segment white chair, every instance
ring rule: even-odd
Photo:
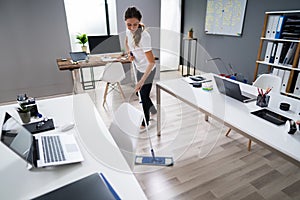
[[[122,103],[115,113],[114,111],[114,113],[113,120],[110,126],[109,130],[111,134],[118,146],[130,167],[133,169],[136,148],[136,144],[140,130],[140,126],[142,122],[143,117],[143,113],[128,103]]]
[[[272,88],[272,91],[277,93],[281,93],[280,92],[282,81],[282,79],[278,76],[270,74],[262,74],[253,82],[253,86],[255,86],[262,89],[266,90],[268,88]]]
[[[254,81],[252,85],[258,88],[265,90],[268,88],[272,88],[272,92],[280,93],[282,81],[282,79],[278,76],[270,74],[262,74]],[[251,145],[252,141],[253,140],[249,139],[248,144],[248,151],[252,150],[251,149]],[[226,136],[228,136],[231,130],[230,127],[226,133]]]
[[[106,99],[108,92],[110,86],[112,90],[109,91],[112,91],[116,86],[120,89],[119,90],[124,100],[125,98],[125,96],[121,88],[120,83],[125,77],[125,73],[123,68],[122,63],[118,62],[107,63],[106,65],[103,72],[102,76],[99,80],[107,82],[106,85],[104,93],[103,105],[103,107],[106,102]]]

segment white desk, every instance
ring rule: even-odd
[[[256,102],[243,103],[219,93],[215,83],[213,82],[213,91],[205,91],[200,88],[193,88],[191,85],[179,78],[174,80],[161,81],[156,84],[157,90],[157,97],[158,117],[157,132],[159,136],[161,133],[161,90],[177,98],[205,114],[223,123],[227,126],[269,149],[278,153],[285,158],[300,166],[300,134],[290,135],[287,133],[284,126],[278,126],[271,123],[249,113],[262,108],[256,106]],[[271,92],[270,95],[269,109],[295,120],[300,118],[298,114],[300,109],[300,104],[299,100],[293,99],[279,94],[275,94]],[[282,111],[278,108],[281,101],[288,102],[292,105],[290,110],[297,110],[298,112],[287,111]],[[258,91],[253,86],[240,83],[242,90],[252,93],[256,95]],[[207,78],[213,80],[212,74],[206,74]]]
[[[81,163],[41,169],[36,169],[29,171],[26,168],[26,163],[14,153],[1,143],[0,148],[1,161],[0,166],[0,175],[1,179],[0,184],[0,199],[29,199],[40,195],[86,176],[95,172],[102,172],[110,182],[118,194],[123,199],[147,199],[139,184],[106,127],[92,101],[87,94],[82,94],[78,95],[70,96],[37,101],[39,112],[48,117],[54,119],[54,124],[59,126],[69,122],[75,122],[75,128],[65,133],[74,134],[80,146],[83,156],[85,160]],[[15,110],[16,105],[0,106],[0,118],[3,119],[4,112],[8,111],[13,116],[20,120],[19,116]]]

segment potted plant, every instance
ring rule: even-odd
[[[188,30],[188,37],[189,39],[193,38],[193,28],[190,28],[189,32]]]
[[[88,42],[87,35],[86,34],[82,34],[78,33],[80,34],[76,35],[76,39],[77,39],[79,44],[82,44],[82,51],[86,52],[87,50],[87,46],[84,45]]]

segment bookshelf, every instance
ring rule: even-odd
[[[300,49],[300,10],[292,10],[290,11],[274,11],[265,13],[264,23],[260,40],[257,57],[254,74],[254,80],[256,79],[260,68],[267,68],[268,72],[279,76],[283,79],[281,93],[288,96],[295,98],[300,99],[300,63],[299,59]]]

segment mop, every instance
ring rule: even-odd
[[[148,129],[148,124],[147,126],[146,120],[145,113],[143,116],[143,119],[145,123],[146,131],[150,146],[151,156],[138,156],[138,154],[135,158],[135,164],[140,165],[147,165],[166,166],[172,166],[173,164],[173,158],[171,157],[159,157],[155,156],[154,150],[152,144],[152,143]],[[136,70],[135,67],[134,63],[132,61],[132,67],[134,74],[135,80],[136,85],[138,83],[137,78],[135,70]],[[142,105],[142,103],[143,103],[141,98],[140,91],[138,91],[139,103]],[[130,52],[131,56],[133,56],[132,52]],[[142,109],[143,109],[143,105],[142,107],[141,105]]]

